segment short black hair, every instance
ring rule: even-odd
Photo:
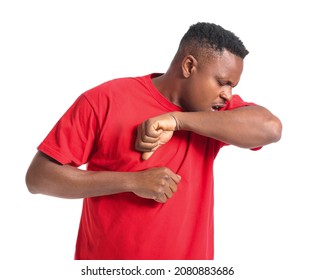
[[[194,48],[194,51],[200,51],[196,49],[201,49],[210,51],[214,51],[220,53],[224,50],[231,52],[231,53],[240,57],[243,59],[249,52],[245,47],[242,41],[233,33],[225,29],[219,25],[213,23],[203,22],[198,22],[198,23],[191,25],[188,30],[182,38],[180,42],[179,50],[184,49],[191,52]]]

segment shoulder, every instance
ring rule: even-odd
[[[136,90],[140,87],[145,85],[147,80],[148,79],[150,75],[145,75],[147,76],[131,77],[126,77],[118,78],[107,81],[92,88],[83,93],[83,94],[87,99],[91,100],[95,99],[112,97],[118,94],[120,94],[132,91],[132,90]]]
[[[96,112],[105,112],[110,109],[123,107],[138,101],[142,99],[143,93],[147,92],[149,86],[147,86],[150,75],[134,77],[128,77],[118,78],[107,81],[92,88],[84,92],[79,98],[81,101],[81,103],[88,105]]]

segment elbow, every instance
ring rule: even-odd
[[[268,139],[269,143],[273,143],[277,142],[281,139],[282,133],[282,124],[280,120],[276,117],[275,117],[268,123],[267,128],[268,134]]]
[[[33,171],[29,169],[26,174],[25,178],[25,182],[28,190],[31,194],[38,194],[39,192],[36,182],[36,176],[34,176]]]

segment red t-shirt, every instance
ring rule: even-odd
[[[38,149],[63,164],[78,166],[87,163],[87,169],[97,171],[137,171],[159,166],[166,166],[182,177],[176,193],[164,204],[148,199],[141,198],[132,193],[125,193],[84,199],[81,219],[76,246],[75,259],[214,259],[213,162],[219,150],[225,143],[185,131],[176,131],[170,141],[161,147],[146,161],[141,160],[141,154],[134,149],[137,126],[148,118],[174,111],[181,111],[181,109],[169,101],[157,91],[151,80],[153,74],[141,77],[116,79],[100,85],[82,94],[67,111],[40,145]],[[230,109],[252,104],[243,102],[236,94],[226,109]]]

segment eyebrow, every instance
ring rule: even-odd
[[[239,84],[237,83],[235,84],[229,80],[226,81],[228,82],[225,82],[225,83],[233,88],[237,86]],[[216,76],[216,79],[225,81],[226,80],[226,79],[222,77]]]

